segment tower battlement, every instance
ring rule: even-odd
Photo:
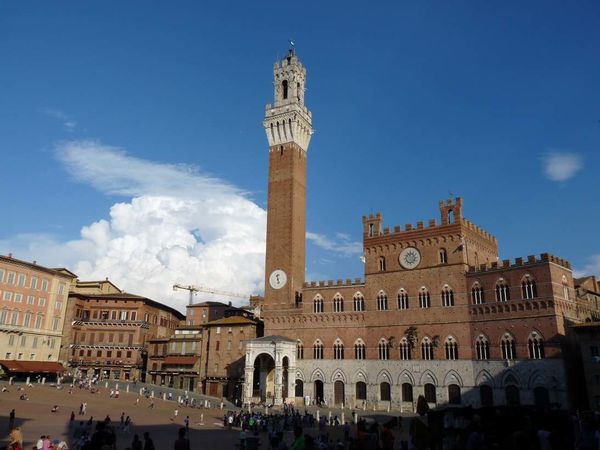
[[[570,270],[571,266],[570,262],[564,259],[548,253],[543,253],[538,256],[534,255],[528,255],[526,258],[518,257],[513,260],[509,259],[500,260],[485,264],[481,264],[477,267],[473,266],[469,267],[469,274],[492,271],[502,269],[517,268],[535,264],[550,262]]]

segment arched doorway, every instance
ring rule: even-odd
[[[480,402],[482,407],[492,407],[494,404],[493,394],[493,390],[491,386],[487,385],[481,385],[479,388],[480,398]]]
[[[323,400],[324,390],[324,386],[323,381],[319,380],[315,380],[314,385],[314,397],[316,404],[320,404]]]
[[[436,388],[433,384],[429,383],[426,383],[424,387],[424,394],[425,400],[429,403],[436,404]]]
[[[356,400],[358,400],[365,401],[367,397],[367,386],[365,382],[360,381],[356,383],[356,390],[355,394]]]
[[[345,403],[345,387],[343,381],[339,380],[337,380],[334,384],[334,404],[337,405],[341,405]]]
[[[448,392],[449,404],[458,405],[462,404],[461,403],[461,391],[460,386],[459,386],[455,384],[452,384],[448,386]]]
[[[265,401],[269,398],[273,398],[275,393],[274,391],[275,363],[273,357],[267,354],[263,353],[256,357],[254,364],[253,391],[253,397],[258,397],[261,401]]]
[[[520,405],[520,394],[519,390],[516,386],[512,385],[509,385],[505,387],[505,391],[506,403],[508,406],[516,406]]]
[[[386,382],[382,382],[380,385],[380,400],[383,401],[391,401],[391,388],[390,384]]]
[[[413,386],[409,383],[403,383],[402,386],[402,401],[405,402],[413,402]]]
[[[303,387],[303,381],[299,379],[296,379],[295,384],[295,397],[302,397],[304,396]]]
[[[540,407],[545,407],[549,406],[550,402],[549,392],[545,387],[539,386],[534,388],[533,392],[534,394],[534,402],[535,406]]]

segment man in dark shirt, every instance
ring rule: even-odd
[[[178,440],[177,438],[174,444],[174,450],[190,450],[190,443],[189,441],[186,437],[185,439],[186,429],[181,427],[178,431]]]

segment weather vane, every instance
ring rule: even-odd
[[[289,44],[290,46],[290,50],[292,50],[293,51],[295,47],[295,43],[294,43],[293,39],[288,39]]]

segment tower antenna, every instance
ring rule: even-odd
[[[293,53],[295,49],[295,44],[293,40],[294,39],[288,39],[288,40],[290,47],[290,51]]]

